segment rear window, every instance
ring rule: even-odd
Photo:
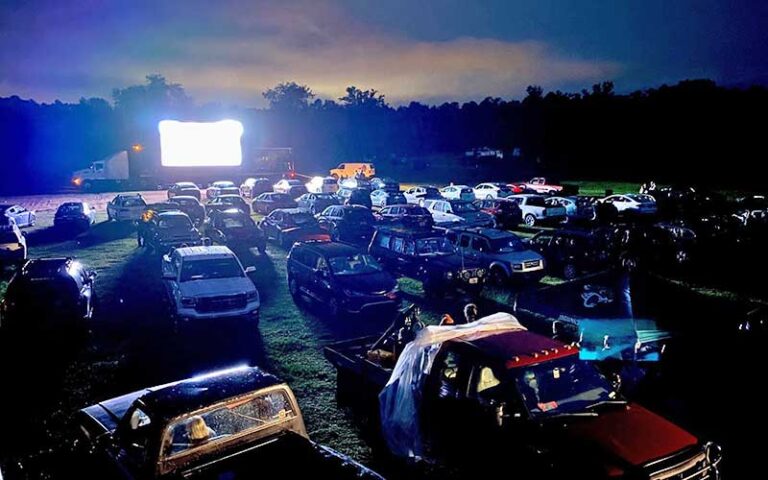
[[[139,198],[128,198],[124,200],[123,205],[127,207],[131,207],[146,206],[146,202],[143,199]]]
[[[372,214],[369,210],[360,208],[360,209],[355,208],[346,211],[344,215],[346,219],[354,221],[365,222],[373,222],[374,220]]]
[[[78,214],[83,212],[83,208],[82,204],[71,204],[69,205],[63,205],[58,209],[58,213],[63,214]]]
[[[166,230],[188,230],[192,228],[191,222],[188,217],[177,215],[165,218],[161,218],[158,222],[158,228]]]
[[[530,206],[544,207],[546,206],[544,198],[540,197],[528,197],[526,204]]]

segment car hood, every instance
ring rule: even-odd
[[[492,220],[492,216],[485,212],[479,211],[481,212],[470,212],[457,214],[453,214],[463,219],[468,223],[479,223],[488,222]]]
[[[468,269],[472,269],[480,267],[480,263],[465,256],[462,263],[461,255],[456,254],[451,254],[447,255],[421,256],[421,257],[426,263],[453,271],[459,271],[462,267]]]
[[[350,290],[356,292],[368,294],[380,294],[391,291],[397,285],[395,280],[388,272],[380,272],[355,275],[343,275],[334,277],[340,288]]]
[[[489,254],[489,255],[492,260],[496,260],[504,262],[515,263],[521,263],[526,261],[543,260],[542,256],[537,252],[530,250],[522,250],[524,251],[516,252],[495,253]]]
[[[83,409],[86,414],[96,420],[109,432],[113,432],[117,427],[120,420],[136,399],[151,391],[148,388],[103,401]]]
[[[635,466],[639,466],[652,460],[667,456],[698,443],[698,439],[673,423],[635,403],[631,403],[625,408],[621,408],[592,417],[575,421],[566,427],[566,434],[575,445],[601,455],[607,463],[618,462]]]
[[[245,277],[238,277],[234,278],[209,279],[201,280],[195,280],[179,283],[179,289],[182,296],[195,297],[209,297],[242,293],[256,290],[255,286],[249,278]]]

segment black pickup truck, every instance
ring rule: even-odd
[[[340,399],[353,398],[343,392],[352,389],[358,402],[372,402],[365,411],[377,412],[385,442],[393,454],[407,458],[439,458],[458,463],[476,473],[506,470],[509,477],[542,478],[718,479],[719,446],[703,442],[671,422],[637,404],[621,398],[610,383],[591,364],[579,359],[578,349],[524,329],[510,314],[498,313],[466,325],[421,328],[404,350],[393,338],[403,338],[403,327],[395,334],[394,328],[378,339],[371,337],[335,343],[325,348],[325,357],[337,368]],[[403,324],[418,325],[412,321]]]
[[[80,410],[76,416],[78,453],[85,455],[80,478],[173,479],[254,479],[277,473],[287,478],[382,479],[379,475],[345,456],[313,442],[308,438],[303,419],[293,392],[287,385],[274,376],[254,367],[238,367],[126,394]]]

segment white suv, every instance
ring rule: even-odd
[[[560,206],[551,206],[547,205],[543,196],[534,194],[521,194],[517,195],[513,195],[507,198],[516,202],[520,208],[525,225],[531,227],[540,223],[553,222],[563,222],[566,218],[566,211],[564,207]]]
[[[259,293],[247,274],[256,271],[252,265],[244,269],[234,253],[226,246],[200,246],[179,248],[163,256],[162,275],[173,310],[175,321],[183,323],[195,320],[206,320],[227,317],[243,317],[258,326],[260,304]]]
[[[107,210],[108,220],[123,221],[131,221],[138,222],[141,218],[144,211],[147,205],[141,194],[118,194],[112,201],[107,204]]]

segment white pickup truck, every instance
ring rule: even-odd
[[[566,211],[564,207],[560,206],[551,206],[547,205],[543,196],[534,194],[518,194],[507,198],[516,202],[520,208],[523,220],[526,226],[531,227],[537,224],[544,223],[555,223],[564,221],[566,218]]]
[[[229,317],[241,317],[251,322],[254,326],[258,325],[260,304],[259,293],[247,274],[256,271],[252,265],[244,269],[234,253],[227,246],[196,246],[176,249],[163,257],[162,273],[176,324],[202,320],[211,320]]]
[[[560,185],[552,185],[547,183],[547,179],[543,177],[533,177],[529,182],[525,182],[523,185],[526,190],[530,190],[542,194],[550,194],[559,192],[563,190],[563,187]]]

